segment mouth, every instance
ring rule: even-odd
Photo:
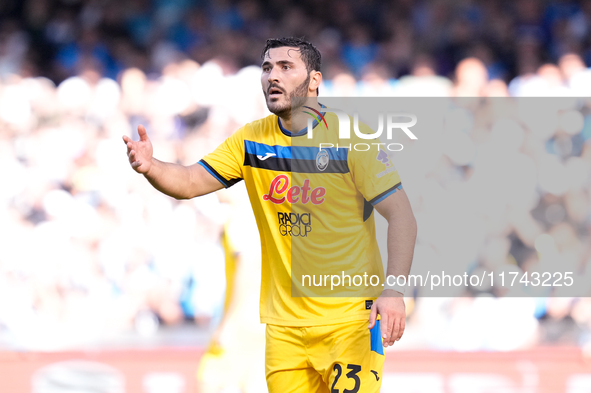
[[[280,90],[282,89],[275,87],[273,87],[268,90],[268,94],[269,98],[276,98],[284,94],[283,90]]]

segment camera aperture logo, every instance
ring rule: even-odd
[[[311,116],[320,124],[324,123],[324,125],[328,131],[328,125],[322,113],[315,109],[309,106],[304,106],[304,108],[306,108],[314,112],[315,114],[305,111],[303,112]]]
[[[351,127],[350,117],[347,113],[338,109],[323,107],[324,113],[335,113],[338,119],[338,135],[339,141],[351,140],[351,128],[357,137],[364,140],[378,140],[385,130],[386,132],[386,139],[390,142],[393,138],[394,130],[400,130],[404,132],[406,136],[412,140],[418,140],[417,136],[409,128],[415,126],[418,120],[416,115],[411,113],[378,113],[378,129],[373,133],[367,133],[361,132],[359,122],[359,114],[354,112],[353,119],[353,127]],[[338,143],[319,143],[319,149],[330,148],[355,150],[358,151],[366,151],[373,150],[373,146],[377,147],[375,151],[380,151],[380,147],[383,147],[389,151],[402,151],[404,146],[400,143],[393,142],[389,143],[365,143],[350,143],[346,144]],[[324,115],[317,110],[308,106],[303,107],[309,109],[315,113],[304,111],[304,113],[309,114],[313,119],[308,119],[307,130],[308,139],[313,139],[314,119],[320,124],[324,124],[328,131],[328,124]],[[411,119],[407,121],[400,121],[403,119]]]

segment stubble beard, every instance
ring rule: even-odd
[[[264,92],[267,106],[270,112],[281,118],[288,120],[291,118],[291,112],[300,108],[306,103],[307,99],[308,87],[310,79],[310,75],[308,75],[307,79],[293,90],[289,95],[287,101],[282,104],[278,102],[273,104],[269,100],[268,91]]]

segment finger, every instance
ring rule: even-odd
[[[143,125],[139,125],[138,128],[138,132],[140,139],[140,141],[147,141],[148,139],[147,132],[144,126]]]
[[[397,341],[400,329],[400,321],[399,323],[400,318],[393,318],[392,325],[392,331],[389,340],[389,345],[392,345]]]
[[[405,317],[402,317],[400,321],[400,329],[399,336],[397,340],[398,342],[401,339],[404,333],[405,329]]]
[[[142,165],[141,161],[135,161],[131,163],[132,168],[136,169],[138,168]]]
[[[127,144],[131,142],[132,140],[128,137],[124,135],[123,137],[122,135],[122,138],[124,142],[125,143]]]
[[[369,329],[373,328],[375,324],[377,317],[377,309],[375,303],[374,303],[371,308],[369,319]]]
[[[132,163],[138,161],[139,161],[139,157],[137,157],[136,152],[132,150],[132,151],[129,156],[129,162]]]
[[[389,319],[387,315],[383,314],[382,316],[381,314],[381,333],[383,340],[384,346],[388,346],[388,341],[391,334],[391,327]]]

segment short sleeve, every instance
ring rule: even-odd
[[[206,170],[227,188],[230,187],[243,179],[244,145],[244,140],[243,136],[245,126],[237,131],[227,139],[211,153],[205,156],[199,162]]]
[[[357,143],[362,143],[359,150],[351,149],[348,158],[355,185],[358,190],[371,205],[375,205],[396,191],[402,189],[401,180],[398,172],[388,154],[385,145],[377,139],[371,140],[363,140],[359,138],[354,141]],[[368,144],[371,147],[366,151],[362,151]],[[365,126],[367,133],[373,132]]]

